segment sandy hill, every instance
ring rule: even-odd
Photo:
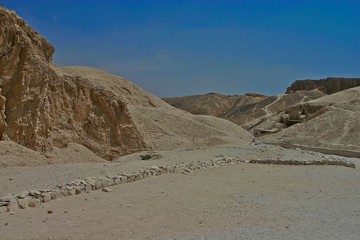
[[[304,113],[307,117],[305,122],[294,125],[276,134],[263,137],[263,140],[269,142],[306,145],[307,146],[319,147],[335,149],[352,150],[360,151],[359,141],[360,137],[360,87],[352,88],[316,99],[307,103],[295,107],[296,110]]]
[[[158,98],[146,92],[125,79],[89,67],[70,67],[60,68],[53,65],[52,60],[55,49],[50,43],[13,12],[0,7],[0,140],[10,140],[28,148],[41,152],[47,152],[65,148],[74,143],[82,145],[89,149],[98,156],[107,159],[112,159],[118,156],[146,149],[168,149],[234,142],[248,143],[252,138],[245,130],[228,121],[208,116],[194,116],[172,107]]]

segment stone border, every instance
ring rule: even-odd
[[[112,191],[108,187],[121,184],[137,181],[145,178],[162,175],[168,173],[181,173],[186,174],[198,170],[219,166],[242,163],[263,164],[290,165],[334,165],[355,168],[355,164],[351,161],[337,160],[330,160],[330,159],[311,161],[305,160],[301,161],[297,160],[243,160],[227,157],[223,157],[208,161],[199,161],[195,163],[190,163],[186,164],[182,163],[176,164],[171,167],[169,166],[154,166],[140,170],[136,173],[130,174],[120,174],[112,176],[102,177],[88,177],[82,180],[75,180],[69,183],[56,185],[55,187],[48,189],[37,189],[26,191],[13,195],[9,195],[0,199],[0,214],[7,212],[13,213],[19,209],[24,209],[28,207],[36,207],[43,203],[60,198],[101,189],[106,192]]]
[[[325,159],[327,160],[317,160],[309,161],[303,160],[305,161],[297,160],[249,160],[249,163],[260,164],[265,164],[284,165],[321,165],[340,166],[354,168],[355,170],[355,163],[341,160],[331,160]]]
[[[264,142],[264,143],[275,146],[279,146],[288,149],[294,149],[298,148],[303,150],[310,151],[318,152],[324,154],[330,155],[334,155],[352,158],[360,158],[360,153],[359,151],[340,149],[333,149],[322,147],[316,147],[301,145],[297,144],[283,143],[278,143]]]

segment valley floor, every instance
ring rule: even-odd
[[[111,187],[112,192],[94,191],[51,201],[43,204],[39,207],[16,211],[13,216],[8,213],[0,214],[0,225],[1,239],[350,239],[360,239],[360,207],[359,203],[360,189],[360,164],[356,161],[356,168],[333,166],[291,166],[242,163],[199,170],[188,174],[167,174]],[[244,147],[228,146],[181,150],[172,152],[157,152],[158,159],[143,161],[135,154],[123,157],[112,163],[73,164],[18,168],[12,167],[0,169],[1,194],[4,194],[62,183],[83,177],[134,171],[144,166],[172,164],[176,162],[188,162],[213,159],[218,157],[263,158],[299,159],[304,158],[338,158],[296,150],[288,150],[262,144]],[[50,215],[47,210],[53,211]]]

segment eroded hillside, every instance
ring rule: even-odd
[[[211,118],[199,118],[175,109],[156,97],[149,94],[123,78],[111,75],[95,69],[83,67],[77,67],[59,68],[51,63],[55,49],[50,43],[13,12],[1,7],[0,13],[0,135],[2,140],[11,140],[26,147],[43,152],[51,151],[54,147],[59,148],[65,148],[70,143],[74,142],[85,146],[99,156],[108,159],[140,150],[156,148],[162,149],[200,145],[211,143],[223,143],[229,141],[239,141],[250,142],[251,136],[242,129],[231,123]],[[171,122],[171,126],[166,125],[166,121]]]

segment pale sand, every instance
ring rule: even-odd
[[[8,213],[0,215],[1,239],[360,239],[360,207],[359,203],[360,189],[358,184],[360,180],[359,163],[356,169],[331,166],[290,166],[258,165],[246,163],[208,169],[204,172],[198,171],[188,174],[169,174],[111,187],[113,191],[109,193],[98,191],[55,200],[33,209],[18,210],[13,216]],[[218,147],[168,152],[160,152],[161,159],[146,161],[141,161],[136,154],[124,157],[106,169],[109,174],[113,171],[132,171],[140,166],[161,164],[165,161],[173,162],[181,159],[185,162],[213,158],[218,154],[225,156],[235,156],[242,152],[244,157],[272,157],[276,155],[282,158],[291,157],[295,159],[306,157],[317,159],[325,156],[293,150],[288,150],[272,147],[250,146],[247,150],[228,146]],[[84,164],[82,175],[100,170],[99,164]],[[52,168],[68,167],[69,171],[77,172],[73,165],[56,165]],[[52,175],[43,172],[42,181],[47,179],[51,182]],[[42,172],[38,166],[29,171],[34,174]],[[26,177],[28,171],[22,171],[17,177]],[[1,175],[8,169],[8,173],[17,168],[6,168]],[[15,178],[11,182],[22,184]],[[52,214],[47,213],[48,209],[54,210]]]

